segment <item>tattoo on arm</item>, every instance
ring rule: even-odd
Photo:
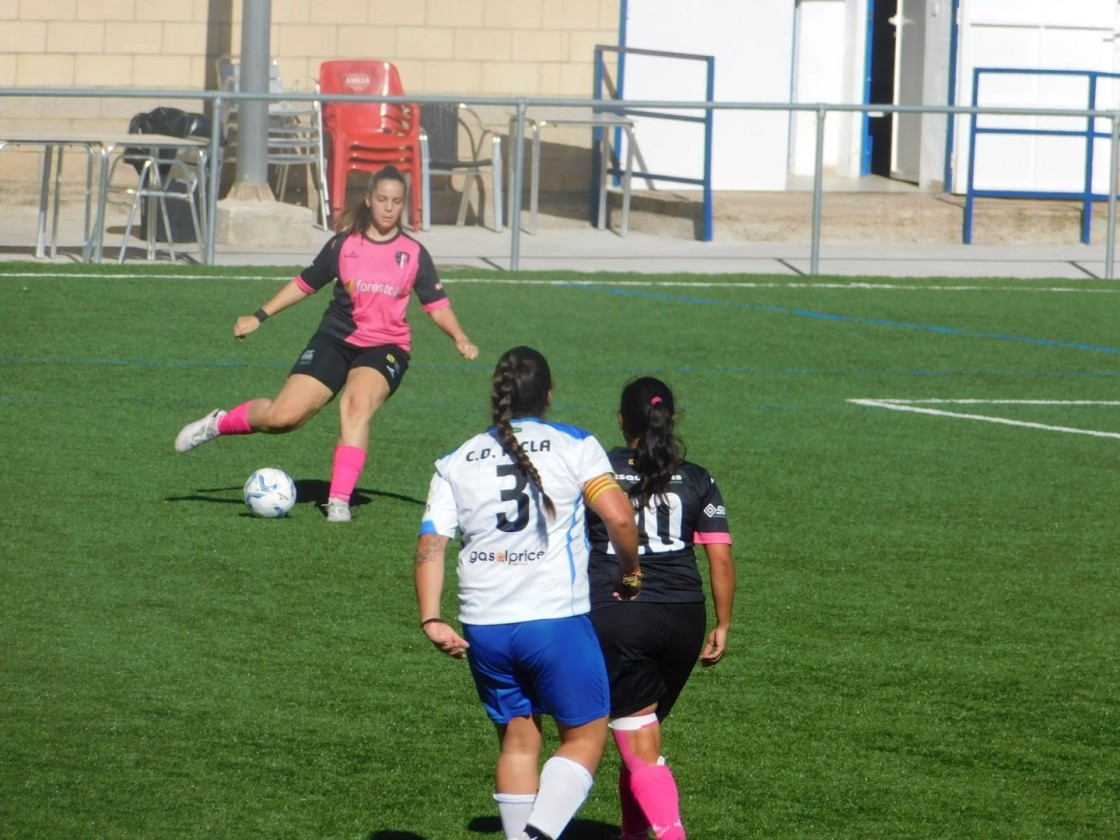
[[[444,558],[444,549],[449,540],[446,536],[432,534],[425,534],[420,536],[417,545],[415,563],[418,566],[425,563],[434,562],[442,562]]]

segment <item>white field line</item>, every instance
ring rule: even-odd
[[[454,278],[446,282],[453,284],[541,285],[609,287],[724,288],[760,289],[798,289],[920,291],[978,292],[983,291],[1002,292],[1006,291],[1029,292],[1115,294],[1120,293],[1120,288],[1091,288],[1044,286],[1033,287],[1021,285],[1005,286],[912,284],[852,282],[746,281],[731,281],[617,280],[595,280],[573,279],[558,280],[503,278]]]
[[[505,278],[452,278],[442,281],[449,285],[459,284],[545,286],[698,288],[783,289],[870,290],[968,292],[1015,292],[1120,294],[1120,288],[1089,288],[1058,286],[1005,285],[1001,286],[848,282],[753,281],[645,280],[600,280],[570,279],[558,280],[509,277]],[[55,273],[45,270],[41,272],[0,273],[0,278],[78,280],[101,279],[128,279],[140,276],[136,273]],[[287,273],[272,272],[220,275],[222,280],[289,280]],[[177,274],[150,278],[156,280],[198,280],[215,279],[215,275]]]
[[[961,419],[981,421],[1020,427],[1099,437],[1120,439],[1120,433],[1060,426],[1015,420],[1008,418],[948,411],[938,409],[921,407],[922,404],[1003,405],[1027,405],[1120,406],[1120,401],[1100,401],[1012,400],[938,399],[920,400],[848,399],[850,403],[877,408]]]

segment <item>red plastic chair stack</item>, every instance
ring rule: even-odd
[[[419,109],[418,105],[384,102],[325,102],[323,106],[324,130],[331,136],[328,147],[329,193],[332,218],[336,219],[345,205],[347,176],[352,171],[374,172],[391,163],[410,178],[411,228],[419,229],[421,212],[420,179],[421,169]],[[320,93],[383,96],[399,96],[404,94],[397,69],[391,62],[360,60],[333,60],[321,63],[319,81]]]

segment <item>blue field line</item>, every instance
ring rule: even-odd
[[[90,366],[151,367],[169,367],[244,368],[258,367],[269,368],[290,368],[291,362],[250,362],[230,360],[203,361],[183,360],[121,359],[36,359],[2,358],[0,364],[6,365]]]
[[[73,358],[20,358],[8,357],[0,359],[0,365],[87,366],[122,367],[223,368],[227,369],[246,368],[290,369],[293,364],[290,360],[270,361],[216,360],[205,361],[193,360],[115,359]],[[492,371],[491,366],[481,363],[464,363],[438,364],[412,363],[409,369],[448,370],[461,371],[465,369]]]
[[[678,365],[674,366],[659,366],[655,372],[673,376],[697,374],[719,376],[842,376],[852,378],[871,377],[961,378],[998,377],[1029,379],[1120,378],[1120,371],[1043,371],[923,369],[848,369],[804,367],[710,366]],[[73,366],[138,368],[256,368],[285,371],[291,366],[285,362],[209,361],[167,360],[10,358],[0,358],[0,366]],[[553,367],[554,372],[573,373],[614,373],[624,376],[633,376],[650,372],[647,366],[587,365],[559,365]],[[409,369],[442,372],[458,372],[467,369],[491,370],[489,366],[476,363],[415,363]],[[0,403],[25,402],[28,398],[0,394]]]
[[[851,316],[769,305],[717,300],[658,292],[649,292],[613,287],[592,287],[574,282],[565,285],[570,288],[593,292],[603,292],[623,296],[647,298],[677,303],[691,303],[789,315],[839,322],[930,332],[965,337],[982,338],[1120,355],[1120,348],[986,332],[948,327]]]

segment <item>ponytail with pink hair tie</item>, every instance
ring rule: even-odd
[[[662,397],[656,395],[650,399],[650,405],[653,406],[662,403]]]

